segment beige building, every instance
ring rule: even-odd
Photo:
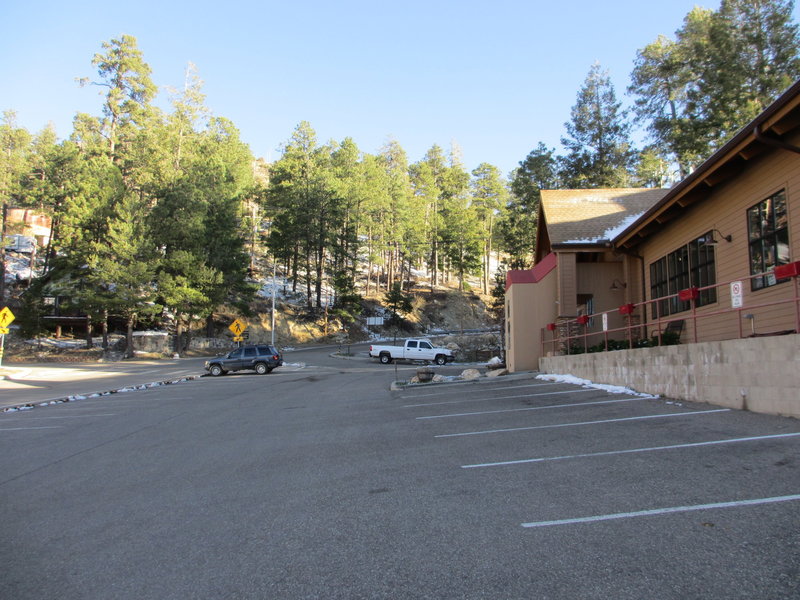
[[[539,228],[534,269],[507,273],[506,292],[506,351],[507,363],[511,371],[538,369],[538,360],[542,353],[542,332],[550,324],[566,327],[568,322],[581,315],[590,315],[607,308],[633,301],[624,282],[630,277],[629,265],[610,243],[614,237],[641,216],[666,194],[667,190],[635,188],[631,189],[569,190],[543,190],[538,218]],[[621,318],[614,315],[609,326],[622,326]]]
[[[592,345],[606,337],[601,328],[615,330],[629,322],[637,325],[636,335],[639,340],[659,333],[672,320],[683,344],[793,333],[798,330],[797,278],[791,276],[800,265],[800,217],[800,80],[683,181],[668,190],[563,190],[543,191],[534,269],[508,273],[506,287],[506,357],[510,371],[537,370],[541,356],[562,354],[567,346],[554,340],[584,332],[595,335],[584,343]],[[630,317],[620,315],[619,307],[632,304]]]

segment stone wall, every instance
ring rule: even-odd
[[[155,331],[134,332],[133,341],[134,352],[172,355],[175,345],[175,336],[168,333]],[[190,338],[189,350],[217,354],[226,352],[236,346],[229,338],[210,338],[194,336]]]
[[[800,417],[800,335],[793,335],[753,338],[567,356],[541,357],[538,363],[542,373],[568,374],[598,383],[620,385],[645,393],[656,394],[673,399],[711,403],[716,405],[765,413]]]

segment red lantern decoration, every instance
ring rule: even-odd
[[[628,315],[632,314],[635,309],[636,305],[632,303],[628,303],[619,307],[619,314],[624,315]]]
[[[587,324],[589,320],[589,316],[587,315],[582,315],[576,318],[577,323],[581,325],[585,325]]]
[[[696,300],[699,296],[699,290],[696,286],[682,290],[680,290],[678,294],[680,301],[685,301]]]
[[[548,323],[546,326],[547,330],[550,331],[555,331],[556,327],[556,324],[554,323]]]

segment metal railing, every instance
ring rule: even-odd
[[[751,336],[774,335],[800,332],[800,261],[778,267],[773,271],[762,273],[704,287],[691,287],[674,294],[630,304],[590,315],[585,315],[552,323],[541,329],[541,349],[543,357],[549,352],[556,354],[574,354],[592,351],[606,351],[627,348],[658,346],[678,342],[687,326],[691,342],[704,341],[698,333],[698,322],[723,315],[735,315],[738,323],[738,338],[744,338],[743,315],[751,320]],[[760,334],[756,334],[753,325],[753,313],[759,310],[789,304],[794,304],[794,329]],[[750,281],[771,276],[778,280],[791,279],[791,285],[781,285],[786,297],[744,305],[743,298],[743,289]],[[712,304],[719,304],[720,293],[723,288],[731,290],[731,305],[724,308],[704,308]],[[625,322],[625,326],[610,328],[607,325],[612,315],[621,315]],[[687,310],[663,312],[663,307],[678,303],[690,303]],[[717,300],[699,305],[703,292],[715,290]],[[718,339],[732,339],[736,336],[729,335]]]

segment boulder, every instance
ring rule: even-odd
[[[461,378],[468,380],[476,379],[481,377],[481,372],[476,369],[465,369],[461,374]]]
[[[424,383],[429,382],[434,378],[435,372],[430,367],[424,367],[417,369],[417,373],[416,377],[418,381]]]

